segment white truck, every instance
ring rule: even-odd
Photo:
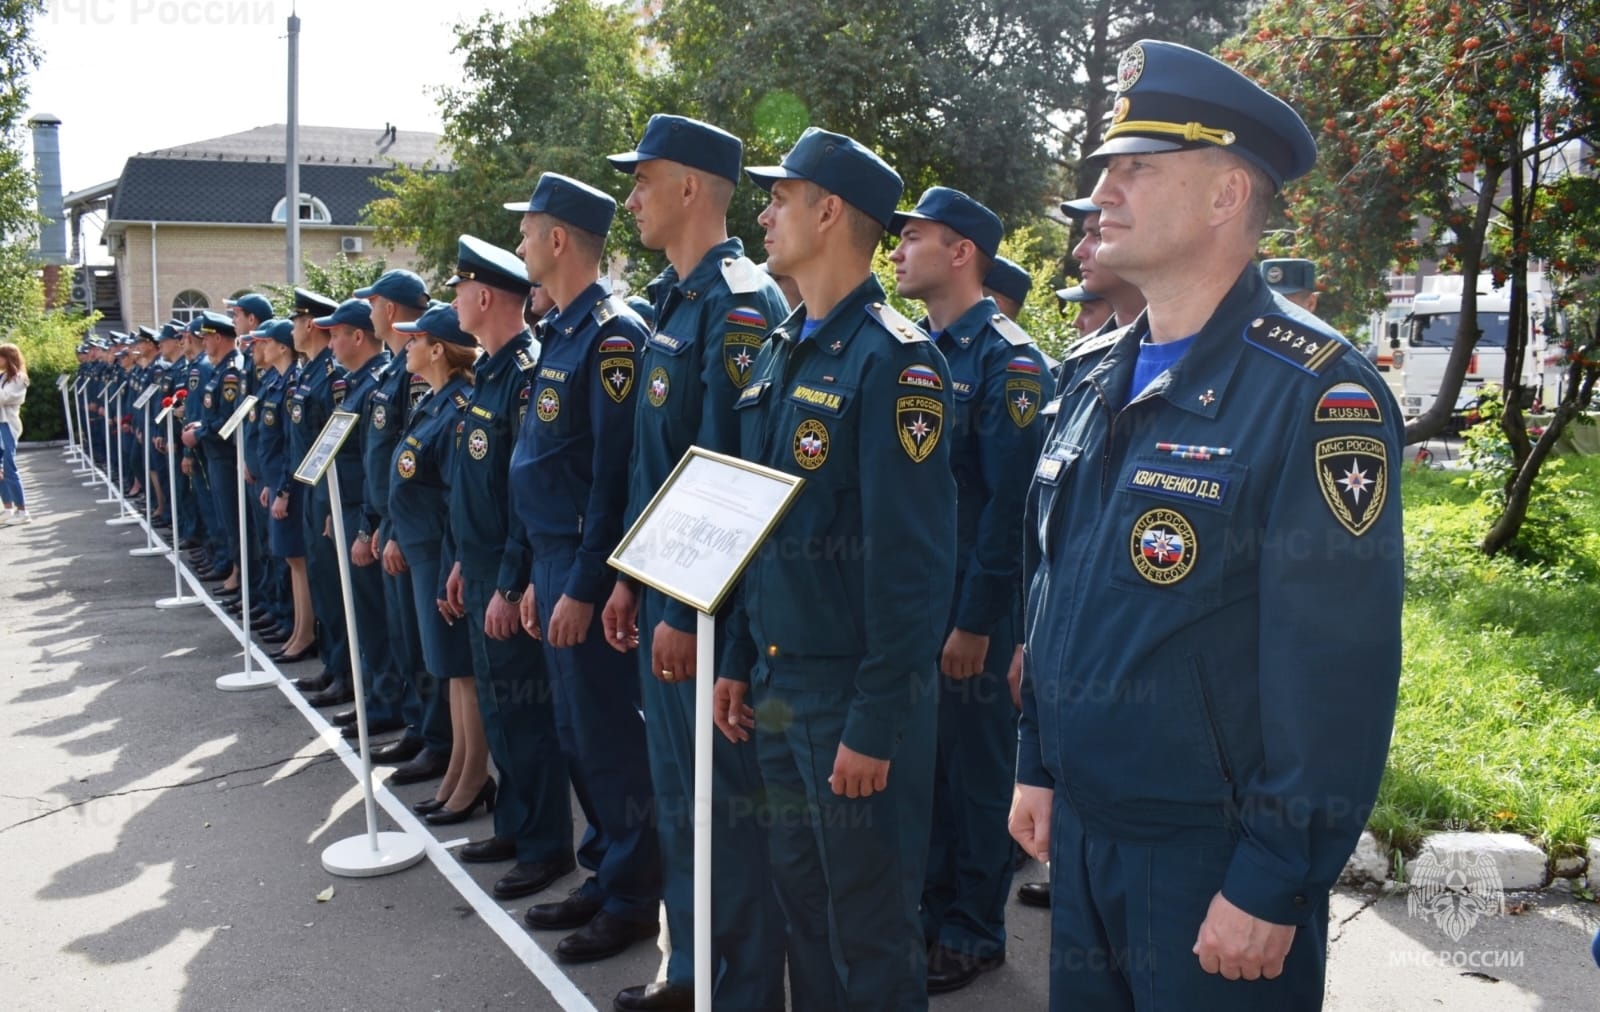
[[[1404,355],[1396,355],[1402,377],[1400,402],[1404,416],[1412,419],[1429,408],[1436,400],[1460,320],[1463,278],[1459,275],[1436,275],[1425,278],[1390,347]],[[1510,284],[1495,289],[1492,274],[1479,274],[1476,290],[1477,322],[1482,334],[1475,347],[1455,406],[1458,411],[1471,407],[1484,383],[1503,384],[1510,311]],[[1547,361],[1546,318],[1551,302],[1551,290],[1544,274],[1531,271],[1527,276],[1530,339],[1522,370],[1521,384],[1527,397],[1523,407],[1543,403],[1547,397],[1546,370],[1552,363]]]

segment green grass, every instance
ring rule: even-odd
[[[1404,481],[1408,584],[1404,618],[1404,662],[1394,739],[1371,827],[1395,846],[1411,853],[1425,833],[1450,827],[1522,833],[1555,855],[1582,852],[1586,837],[1600,833],[1600,629],[1595,590],[1600,577],[1600,458],[1564,458],[1559,499],[1567,515],[1543,531],[1568,550],[1556,564],[1532,565],[1484,557],[1474,547],[1494,515],[1450,472],[1408,471]]]

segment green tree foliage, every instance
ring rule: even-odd
[[[1346,321],[1381,301],[1380,278],[1390,263],[1409,268],[1421,257],[1437,257],[1444,271],[1459,270],[1465,282],[1460,328],[1436,404],[1406,428],[1408,441],[1422,441],[1447,424],[1478,333],[1474,292],[1480,270],[1511,278],[1513,307],[1506,376],[1514,385],[1521,374],[1529,330],[1524,280],[1530,259],[1558,254],[1562,244],[1534,220],[1551,176],[1549,161],[1600,127],[1600,3],[1589,0],[1534,4],[1497,0],[1482,3],[1356,0],[1315,8],[1280,0],[1261,7],[1247,34],[1228,46],[1223,55],[1295,105],[1318,135],[1321,156],[1313,173],[1287,190],[1293,247],[1318,262],[1332,288],[1347,295]],[[1484,550],[1494,553],[1511,543],[1524,518],[1539,466],[1579,407],[1564,401],[1535,445],[1525,428],[1520,401],[1509,399],[1500,418],[1513,458],[1504,511],[1485,539]],[[1569,383],[1566,391],[1576,398],[1583,384]]]
[[[30,257],[39,232],[34,181],[23,152],[22,133],[28,98],[27,74],[38,66],[40,55],[31,35],[32,20],[43,10],[42,0],[0,0],[0,338],[19,344],[30,373],[30,393],[23,410],[24,433],[30,441],[62,438],[65,424],[54,384],[57,375],[75,367],[73,349],[92,321],[76,314],[47,310],[39,267]],[[70,271],[62,270],[58,284],[62,292],[70,286]]]
[[[341,302],[349,297],[355,290],[372,284],[388,267],[384,258],[364,259],[352,259],[340,252],[324,265],[307,260],[303,261],[303,282],[298,286]],[[291,312],[294,300],[293,287],[282,283],[265,283],[257,286],[254,290],[269,294],[277,317],[287,317]],[[454,252],[452,245],[452,264]]]
[[[500,205],[527,199],[541,173],[552,171],[572,176],[613,194],[620,202],[632,184],[604,161],[604,155],[631,148],[635,127],[643,122],[638,112],[645,60],[633,14],[592,0],[556,0],[547,11],[511,21],[491,12],[458,26],[456,51],[465,58],[462,84],[440,89],[437,97],[445,121],[444,146],[452,160],[451,172],[398,168],[381,183],[389,194],[366,209],[380,242],[418,246],[424,268],[442,282],[455,263],[458,235],[467,232],[510,249],[518,244],[518,218]],[[625,214],[619,213],[612,234],[614,248],[636,249],[636,234]]]

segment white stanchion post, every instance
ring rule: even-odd
[[[235,446],[238,475],[239,568],[241,593],[240,638],[244,655],[244,670],[219,677],[215,683],[217,689],[230,692],[245,691],[267,688],[277,684],[277,676],[258,668],[252,670],[251,607],[249,552],[247,544],[247,489],[245,481],[244,433],[242,424],[234,429],[231,438]]]
[[[145,506],[144,525],[147,535],[146,547],[131,549],[129,553],[131,557],[154,557],[163,555],[169,550],[156,536],[154,532],[152,508],[153,495],[150,487],[151,483],[150,443],[151,439],[149,403],[147,400],[143,413],[143,468],[141,482],[145,487]]]
[[[696,652],[694,779],[694,910],[694,968],[696,1012],[712,1012],[712,943],[711,922],[713,763],[714,732],[713,706],[715,615],[698,612]]]
[[[76,441],[75,430],[71,400],[68,392],[71,382],[60,384],[59,391],[61,395],[67,436],[67,443],[65,454],[70,463],[77,460],[78,449]]]
[[[400,871],[420,861],[425,853],[424,844],[403,831],[378,832],[377,823],[358,631],[354,613],[348,545],[346,541],[336,462],[330,462],[324,478],[328,485],[332,526],[347,631],[357,726],[367,833],[335,842],[323,850],[320,861],[328,873],[348,877],[374,877]]]
[[[126,466],[123,450],[123,441],[121,429],[123,415],[122,410],[126,381],[117,389],[115,397],[116,433],[117,444],[116,457],[116,474],[114,491],[118,505],[118,516],[105,521],[106,525],[120,526],[138,523],[140,518],[128,503],[123,494],[123,487],[126,483]],[[108,462],[111,454],[108,448]]]
[[[92,452],[91,424],[87,403],[87,382],[76,390],[75,407],[78,412],[80,421],[79,432],[82,443],[82,455],[81,466],[74,473],[79,476],[89,476],[81,483],[83,487],[90,487],[98,483]]]
[[[102,404],[102,422],[103,436],[106,455],[105,467],[100,473],[99,483],[105,486],[107,493],[106,497],[95,501],[99,504],[111,504],[116,502],[118,497],[114,485],[114,479],[112,474],[110,419],[110,403],[107,401]]]
[[[173,528],[171,559],[173,563],[175,593],[172,597],[160,599],[155,602],[155,608],[166,610],[201,604],[201,600],[197,595],[185,595],[182,574],[180,512],[179,508],[180,496],[177,474],[177,461],[182,449],[181,442],[175,442],[173,415],[176,410],[175,406],[163,406],[166,411],[166,436],[169,482],[169,506]]]

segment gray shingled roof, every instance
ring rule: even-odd
[[[448,158],[439,149],[440,135],[428,132],[395,130],[394,140],[387,145],[380,143],[386,136],[384,128],[355,128],[308,126],[302,124],[299,129],[298,156],[302,163],[350,164],[385,167],[392,161],[416,168],[431,160],[439,167],[448,168]],[[140,154],[145,157],[284,162],[286,125],[280,123],[255,128],[230,135]]]
[[[107,216],[110,221],[269,223],[272,210],[285,193],[284,126],[280,124],[131,157],[126,163]],[[358,225],[361,209],[382,195],[374,180],[391,170],[391,161],[421,168],[430,159],[444,160],[437,152],[438,134],[398,130],[394,141],[383,154],[375,143],[384,133],[379,130],[301,126],[299,151],[301,191],[325,202],[335,225]]]

